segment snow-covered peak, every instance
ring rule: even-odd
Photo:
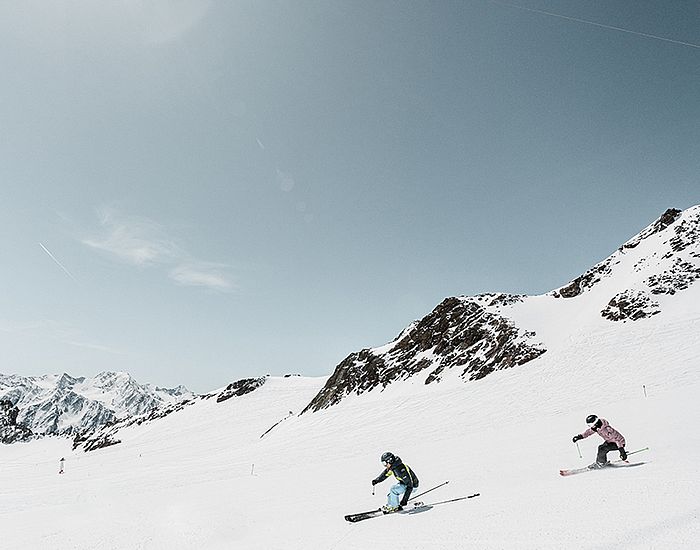
[[[698,259],[700,255],[700,205],[684,210],[669,209],[655,221],[625,243],[611,255],[563,287],[552,292],[554,297],[574,298],[607,281],[612,281],[618,292],[629,291],[659,294],[663,293],[674,294],[674,289],[681,290],[698,278]]]
[[[182,385],[174,389],[160,388],[140,384],[127,372],[101,372],[92,378],[74,377],[66,373],[29,377],[0,374],[0,398],[8,400],[20,409],[18,424],[25,425],[36,433],[61,434],[95,430],[110,422],[119,419],[148,413],[166,405],[190,398],[194,395]]]
[[[526,296],[494,293],[447,298],[425,317],[408,325],[396,339],[383,346],[353,353],[338,365],[326,384],[304,411],[316,411],[338,403],[350,394],[359,395],[404,380],[429,384],[457,376],[466,382],[480,379],[496,371],[544,361],[546,352],[563,349],[594,331],[616,331],[615,325],[644,320],[663,313],[672,316],[683,299],[678,297],[700,278],[700,205],[683,211],[669,209],[603,261],[563,287],[541,296]],[[594,353],[595,341],[586,343],[587,353]]]

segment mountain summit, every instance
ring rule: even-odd
[[[349,394],[358,395],[409,378],[428,384],[439,381],[454,372],[465,381],[477,380],[497,370],[519,367],[537,360],[552,348],[561,349],[587,331],[607,330],[628,322],[639,322],[656,315],[673,314],[673,308],[685,302],[683,292],[700,278],[700,204],[685,211],[670,209],[604,260],[561,288],[540,296],[488,294],[447,298],[425,317],[405,328],[395,340],[383,346],[353,353],[340,363],[325,385],[304,411],[317,411],[338,403]]]

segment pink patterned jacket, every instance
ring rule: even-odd
[[[581,434],[584,439],[595,433],[601,436],[605,441],[616,443],[619,449],[625,446],[625,438],[618,431],[611,427],[607,420],[599,417],[602,426],[596,430],[589,428]]]

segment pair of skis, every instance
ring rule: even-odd
[[[401,509],[393,513],[408,514],[412,514],[429,509],[433,506],[446,503],[469,499],[480,496],[480,493],[474,493],[474,494],[438,502],[427,504],[421,501],[414,502],[413,508]],[[346,521],[353,523],[376,517],[387,515],[381,508],[369,511],[355,514],[350,514],[345,516]],[[409,499],[409,502],[449,483],[449,480]]]
[[[629,463],[628,461],[617,460],[606,463],[605,465],[599,466],[595,463],[581,468],[569,469],[561,469],[559,473],[562,476],[569,476],[591,471],[610,468],[633,467],[644,465],[646,463],[644,462]],[[637,450],[627,453],[627,456],[648,450],[650,448],[647,447],[642,449]]]

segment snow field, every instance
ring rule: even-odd
[[[363,549],[400,543],[406,549],[479,548],[693,548],[699,535],[697,461],[700,444],[695,428],[700,420],[697,384],[655,384],[649,395],[596,403],[594,411],[578,399],[569,411],[561,412],[563,397],[546,398],[562,382],[556,375],[544,380],[513,370],[497,373],[475,384],[422,388],[412,383],[358,397],[323,412],[288,418],[260,440],[260,434],[292,410],[297,413],[323,383],[322,379],[273,379],[254,393],[218,404],[212,399],[155,422],[123,431],[122,444],[89,453],[72,452],[66,440],[50,439],[2,448],[0,517],[7,549],[243,548],[248,549]],[[421,491],[449,479],[451,483],[425,496],[428,503],[480,492],[479,498],[440,505],[419,514],[382,517],[355,524],[344,522],[343,515],[381,506],[392,482],[379,484],[373,497],[369,481],[381,471],[379,457],[385,449],[399,454],[420,475]],[[570,437],[586,428],[583,420],[591,411],[606,417],[627,437],[629,450],[650,445],[651,451],[632,456],[644,466],[561,478],[558,469],[590,463],[600,439],[595,436],[579,442],[584,458],[580,460]],[[593,394],[595,382],[586,387],[560,391],[571,396]],[[57,475],[59,457],[66,456],[66,475]],[[541,408],[514,405],[521,401],[544,402]]]

